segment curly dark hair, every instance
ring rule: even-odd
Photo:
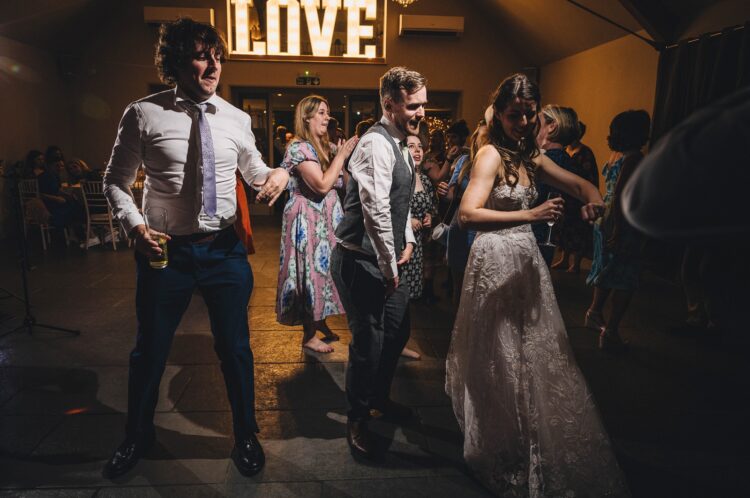
[[[537,84],[521,73],[516,73],[503,80],[491,96],[491,104],[494,110],[492,120],[489,124],[489,141],[495,146],[501,157],[503,165],[503,175],[507,184],[513,187],[517,184],[519,178],[518,174],[520,166],[525,169],[532,186],[535,185],[535,178],[536,166],[533,161],[540,153],[535,137],[539,128],[539,121],[532,131],[518,143],[506,135],[496,113],[502,113],[509,104],[518,98],[535,102],[539,111],[541,100],[541,93]]]
[[[648,112],[644,110],[629,110],[616,115],[613,119],[610,125],[610,133],[607,138],[608,144],[610,149],[616,152],[623,152],[635,150],[640,150],[648,141],[650,132],[651,122]]]
[[[465,143],[466,140],[471,133],[465,120],[462,119],[450,125],[446,130],[445,134],[456,134],[459,138],[460,142]]]
[[[160,26],[159,33],[159,39],[156,45],[155,62],[161,81],[170,85],[176,84],[180,68],[193,58],[197,42],[201,44],[205,50],[213,49],[221,62],[224,63],[227,50],[225,40],[216,28],[208,24],[197,22],[189,18],[181,18],[171,23],[165,23]]]

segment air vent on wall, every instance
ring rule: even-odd
[[[455,37],[460,36],[464,30],[464,17],[460,16],[442,16],[420,15],[409,15],[401,14],[399,21],[399,36],[409,36],[418,35],[423,36],[427,35],[432,36]]]
[[[161,24],[165,22],[170,22],[174,21],[180,17],[187,17],[199,22],[208,23],[215,26],[214,17],[214,9],[210,8],[195,8],[173,7],[156,7],[144,6],[144,19],[147,24]]]

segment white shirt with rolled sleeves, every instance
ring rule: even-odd
[[[365,229],[375,251],[379,268],[385,278],[389,280],[398,275],[397,262],[401,255],[395,252],[391,217],[390,196],[394,166],[396,161],[392,145],[379,133],[368,133],[362,137],[349,162],[349,170],[359,187],[360,199],[362,206]],[[384,116],[381,122],[397,145],[407,137]],[[405,243],[417,244],[411,226],[411,214],[409,210],[405,233]],[[353,244],[336,240],[345,248],[361,252],[361,248]],[[407,165],[413,168],[408,149],[402,148]]]
[[[116,218],[121,221],[128,234],[136,226],[145,222],[131,195],[130,186],[135,180],[138,167],[143,165],[146,177],[144,185],[143,208],[162,207],[168,211],[168,234],[179,235],[217,231],[233,224],[236,216],[236,181],[235,172],[238,167],[247,184],[263,183],[272,169],[265,164],[256,146],[249,116],[217,95],[205,100],[209,105],[206,113],[214,145],[217,205],[216,216],[210,217],[203,212],[200,140],[197,121],[198,112],[189,98],[176,88],[146,97],[130,104],[126,109],[119,126],[117,138],[104,177],[104,190]]]

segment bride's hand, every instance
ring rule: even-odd
[[[548,200],[536,207],[530,210],[531,216],[531,222],[536,222],[557,221],[562,216],[564,205],[564,200],[560,197],[556,197]]]

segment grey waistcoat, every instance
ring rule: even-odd
[[[414,190],[415,176],[403,157],[402,152],[382,124],[378,122],[369,129],[366,133],[377,133],[385,137],[392,146],[396,161],[393,171],[392,184],[390,192],[391,219],[396,257],[400,257],[401,252],[405,246],[405,232],[410,203]],[[364,219],[359,191],[359,185],[352,175],[350,175],[344,202],[344,215],[335,232],[338,239],[361,247],[364,252],[372,256],[376,256],[371,240],[365,230]]]

